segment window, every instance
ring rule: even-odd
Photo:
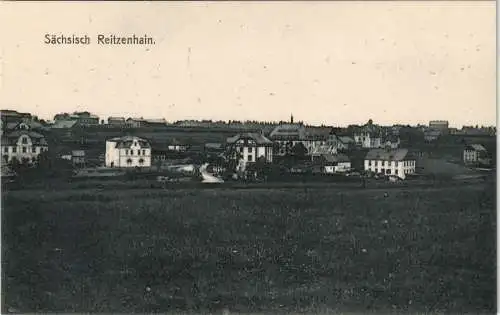
[[[248,155],[247,160],[250,162],[252,162],[253,156],[252,155]]]
[[[130,154],[133,155],[134,155],[134,150],[130,150]]]
[[[125,150],[125,155],[128,155],[129,154],[129,150]]]
[[[130,159],[127,159],[127,164],[130,164],[128,165],[132,164],[132,159],[128,158]]]
[[[12,150],[13,153],[16,153],[17,151],[17,147],[13,147]]]
[[[36,147],[33,146],[32,149],[32,153],[36,153]]]
[[[27,144],[27,142],[28,142],[26,137],[23,137],[22,140],[22,144]]]
[[[26,147],[22,147],[22,153],[26,153],[27,152],[27,148]]]
[[[395,173],[397,176],[398,174],[398,170],[396,168]]]
[[[140,158],[142,159],[139,159],[139,164],[141,164],[141,166],[144,162],[144,159]]]
[[[9,149],[8,151],[8,147],[4,147],[4,152],[7,153],[8,153]]]
[[[138,150],[138,155],[141,155],[141,150]]]
[[[145,155],[145,151],[147,150],[142,150],[142,155]]]
[[[248,148],[248,153],[252,153],[253,152],[253,148],[251,147]]]

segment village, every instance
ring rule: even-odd
[[[380,126],[371,120],[363,124],[344,127],[326,126],[309,126],[290,115],[288,121],[275,122],[203,121],[181,121],[170,123],[163,119],[109,117],[107,121],[100,120],[98,116],[88,112],[63,113],[55,115],[53,121],[44,121],[29,113],[22,113],[12,110],[1,110],[2,182],[12,182],[26,174],[42,174],[45,179],[63,176],[74,179],[97,178],[119,178],[131,173],[162,181],[192,180],[211,183],[221,183],[227,181],[265,181],[302,180],[315,181],[328,179],[334,181],[358,178],[371,178],[393,182],[429,177],[453,177],[495,169],[495,127],[464,126],[460,129],[449,127],[449,122],[444,120],[430,121],[428,125],[411,126],[407,125]]]

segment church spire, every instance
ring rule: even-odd
[[[293,114],[291,114],[290,121],[292,124],[294,123]]]

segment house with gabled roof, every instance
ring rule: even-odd
[[[241,158],[241,163],[244,165],[255,162],[260,158],[263,157],[266,162],[273,162],[273,142],[263,135],[259,133],[241,133],[243,134],[238,134],[233,137],[227,138],[226,144],[229,148],[229,151],[238,153]]]
[[[105,163],[106,167],[118,167],[122,168],[139,167],[151,167],[151,146],[148,140],[133,136],[125,136],[110,139],[106,141],[106,146]]]
[[[416,158],[411,154],[410,154],[408,149],[393,149],[388,148],[384,149],[373,149],[367,152],[364,162],[364,170],[379,174],[394,175],[404,179],[410,174],[414,174],[416,167]]]
[[[350,159],[347,155],[343,154],[327,154],[322,156],[321,163],[325,174],[343,173],[348,172],[351,168],[351,163]]]
[[[28,128],[22,128],[12,131],[6,132],[2,134],[1,141],[2,163],[8,163],[15,159],[19,162],[27,164],[35,164],[39,155],[43,152],[48,151],[48,144],[44,135],[34,131],[32,131]]]

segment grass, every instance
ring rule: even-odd
[[[2,199],[3,313],[10,309],[22,312],[221,312],[225,309],[235,312],[297,313],[306,312],[404,313],[409,312],[492,313],[496,307],[495,228],[495,189],[493,185],[482,184],[468,187],[393,189],[385,196],[383,190],[279,189],[228,190],[220,189],[148,190],[41,190],[4,192]]]

